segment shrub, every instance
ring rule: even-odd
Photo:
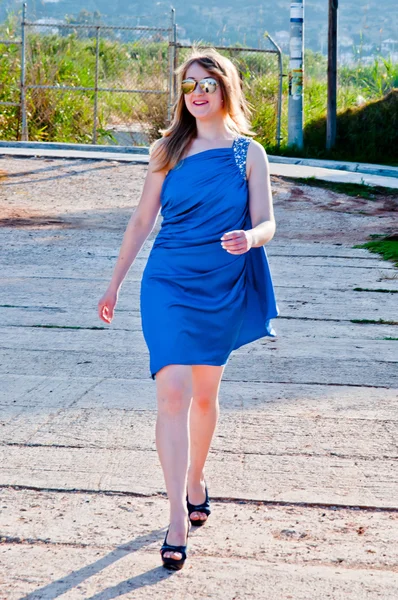
[[[377,162],[382,158],[383,162],[398,163],[398,90],[393,90],[384,98],[370,102],[360,107],[349,108],[337,115],[337,134],[335,148],[331,154],[349,160],[368,162]],[[324,149],[326,137],[326,117],[324,116],[309,123],[304,129],[304,141],[307,154],[314,156],[322,156],[327,154]]]

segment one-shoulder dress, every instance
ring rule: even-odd
[[[230,353],[241,346],[264,336],[276,337],[270,320],[279,314],[265,246],[252,248],[244,254],[234,255],[222,248],[220,239],[224,233],[236,230],[246,230],[252,227],[249,209],[248,183],[246,177],[246,157],[250,138],[239,136],[234,139],[232,146],[206,150],[184,158],[166,175],[161,192],[161,227],[150,252],[141,282],[140,301],[142,330],[150,355],[150,373],[153,380],[161,368],[170,364],[223,366],[227,363]]]

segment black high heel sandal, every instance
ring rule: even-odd
[[[202,504],[196,505],[191,504],[188,499],[188,493],[186,497],[187,505],[190,521],[193,526],[203,526],[208,519],[191,519],[190,516],[193,512],[200,512],[205,513],[207,517],[211,514],[210,503],[207,486],[205,482],[205,490],[206,496],[205,500]]]
[[[167,543],[167,536],[169,532],[169,527],[166,533],[163,544],[160,550],[161,555],[163,564],[163,567],[174,570],[181,570],[184,564],[187,557],[187,543],[189,531],[189,522],[186,541],[186,545],[171,545]],[[164,556],[165,552],[178,552],[182,554],[182,557],[179,559]]]

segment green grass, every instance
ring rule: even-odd
[[[354,248],[365,248],[371,252],[380,254],[384,260],[392,261],[397,268],[398,266],[398,235],[386,236],[382,236],[376,235],[371,237],[376,238],[369,241],[359,245],[355,245]]]
[[[398,190],[394,188],[386,188],[378,186],[372,186],[365,184],[331,182],[318,179],[314,176],[305,178],[282,177],[285,179],[297,183],[330,190],[335,192],[344,194],[353,197],[357,197],[371,200],[376,199],[381,196],[389,196],[398,197]]]
[[[394,326],[398,325],[398,321],[392,321],[380,319],[379,320],[363,319],[351,319],[350,322],[358,324],[373,324],[390,325],[394,325]]]
[[[260,128],[258,140],[263,143],[268,152],[285,156],[307,157],[377,163],[398,166],[398,89],[398,64],[391,60],[375,59],[374,65],[364,66],[360,64],[350,67],[344,67],[339,70],[338,77],[337,108],[338,115],[336,148],[331,151],[326,151],[327,73],[326,58],[321,55],[307,51],[305,59],[304,102],[304,149],[288,146],[287,134],[288,112],[288,80],[284,77],[283,92],[282,139],[281,148],[277,147],[271,136],[264,137]],[[284,73],[288,72],[287,58],[285,56]],[[266,122],[261,118],[261,125],[266,128]],[[263,97],[263,102],[267,102],[267,98]]]
[[[352,289],[354,290],[352,291],[364,292],[368,292],[387,293],[398,293],[398,290],[391,290],[382,288],[378,288],[374,289],[368,288],[356,287]]]

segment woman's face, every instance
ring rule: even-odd
[[[223,104],[222,101],[222,94],[219,84],[213,94],[202,90],[200,86],[197,84],[195,90],[189,94],[185,94],[184,97],[185,103],[189,111],[195,118],[203,120],[208,119],[221,114]],[[200,64],[196,63],[191,64],[186,73],[184,79],[192,78],[198,82],[207,77],[212,77],[218,81],[218,79],[200,65]]]

